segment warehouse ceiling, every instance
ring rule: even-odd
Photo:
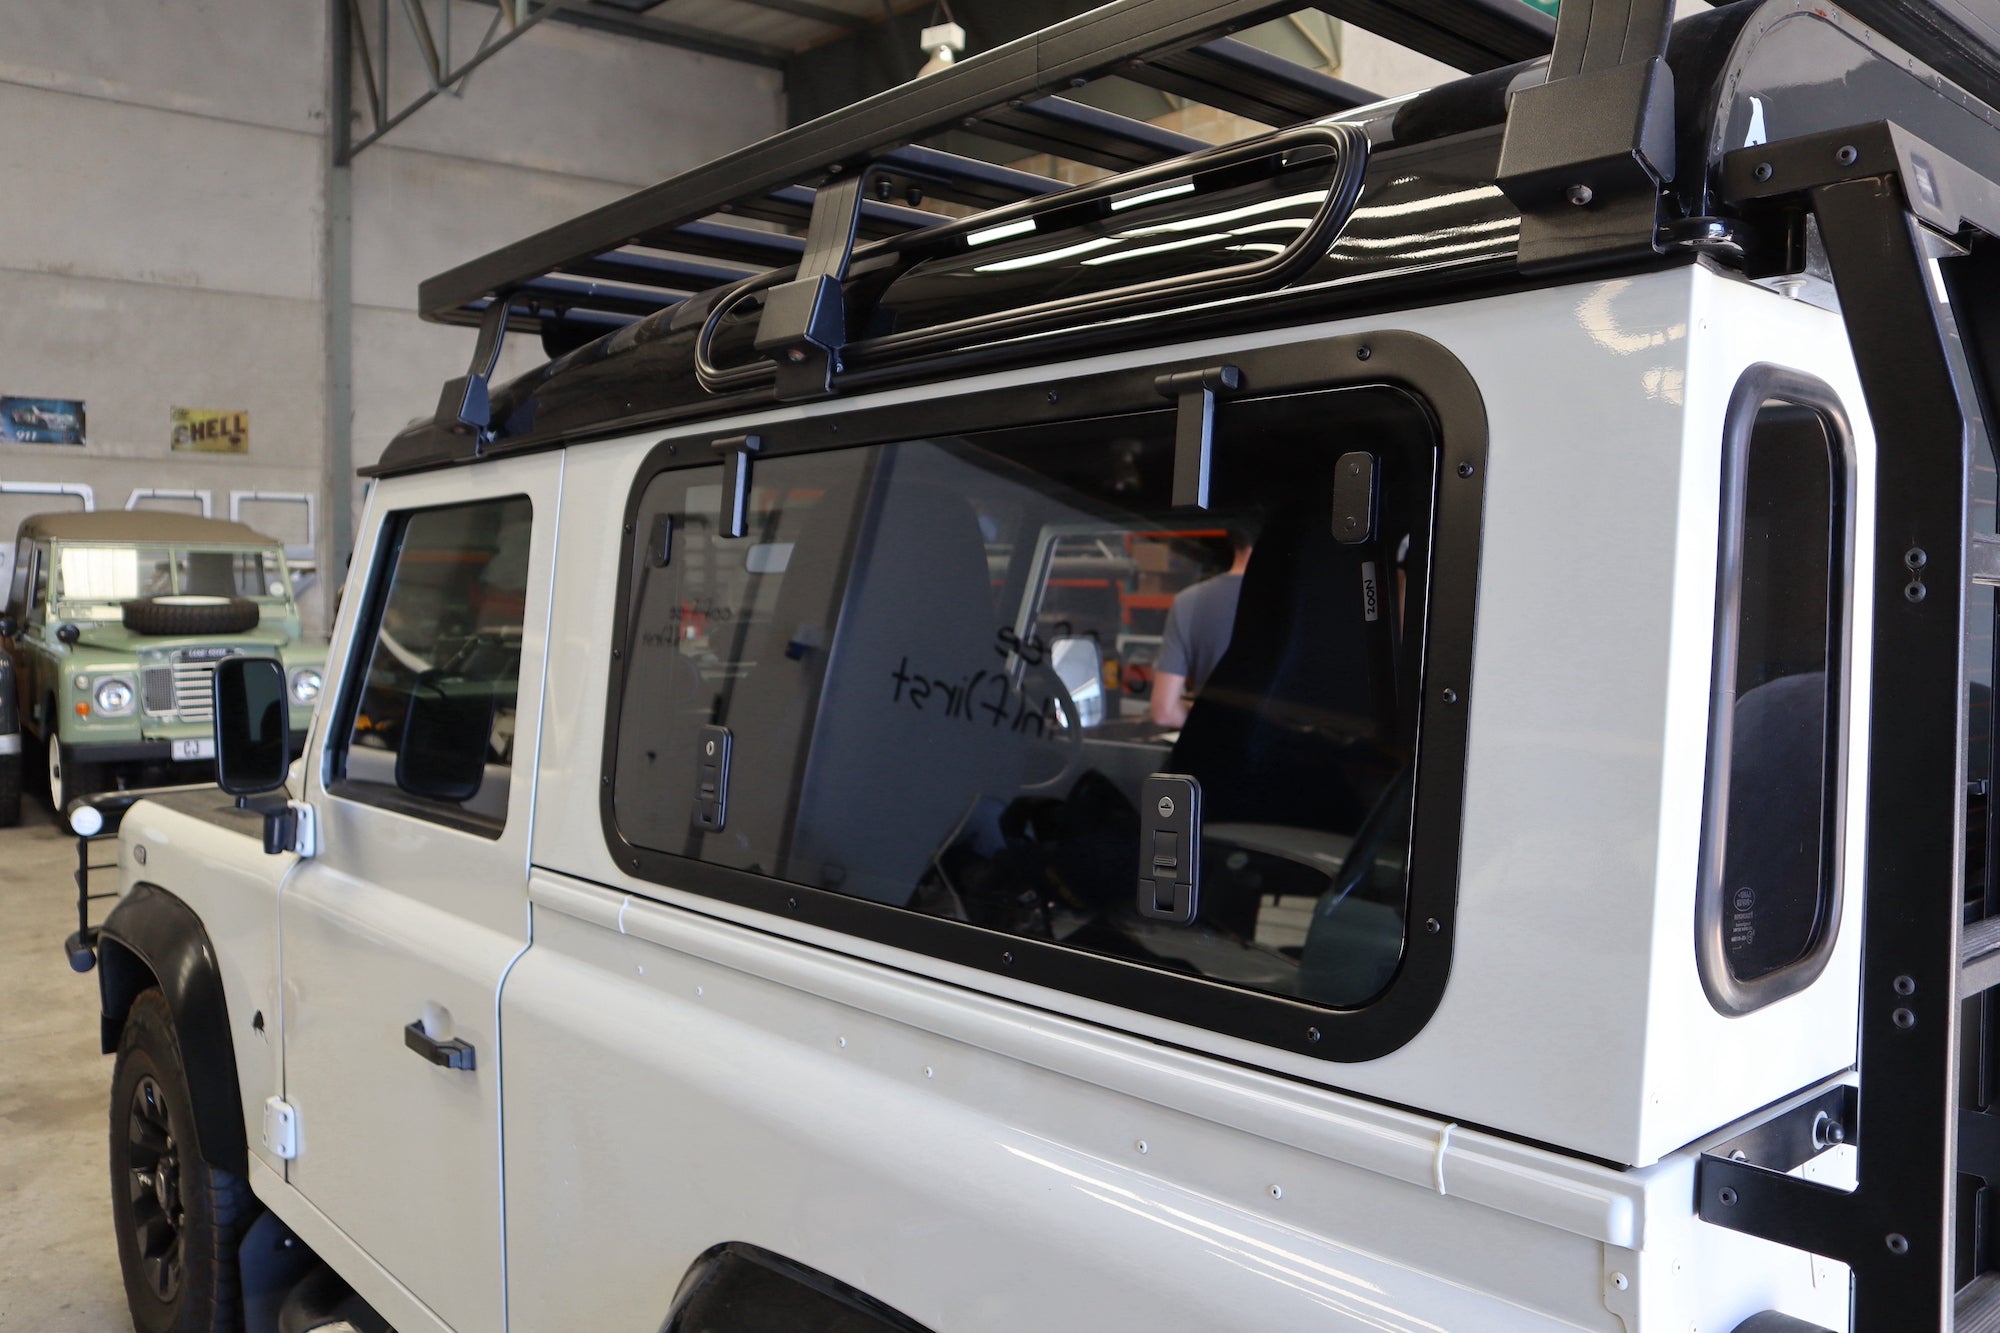
[[[915,77],[929,57],[918,38],[927,25],[955,20],[965,31],[968,56],[1094,8],[1094,0],[472,0],[329,0],[346,32],[347,88],[354,116],[341,118],[350,136],[337,155],[343,162],[388,134],[438,96],[455,93],[471,73],[542,22],[556,22],[778,69],[784,73],[790,123],[800,123]],[[1242,34],[1245,40],[1308,68],[1329,69],[1338,65],[1338,27],[1319,15],[1278,20]],[[1174,109],[1174,100],[1153,90],[1119,89],[1114,83],[1084,99],[1121,114],[1149,120]],[[1003,162],[1020,152],[969,140],[958,149]]]

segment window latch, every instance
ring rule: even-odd
[[[728,727],[707,724],[698,734],[695,812],[695,825],[706,832],[720,831],[725,826],[729,769],[732,737]]]
[[[1356,451],[1342,454],[1336,462],[1333,486],[1333,537],[1344,545],[1362,545],[1372,540],[1376,530],[1379,489],[1376,458],[1367,451]]]
[[[1137,907],[1142,916],[1183,924],[1192,923],[1199,909],[1200,783],[1191,776],[1155,773],[1144,780],[1141,795],[1141,833]]]
[[[720,536],[736,538],[745,536],[748,530],[748,514],[752,473],[752,458],[761,448],[761,437],[753,434],[717,439],[712,446],[724,463],[725,471],[719,520]]]
[[[1209,509],[1215,412],[1218,395],[1237,392],[1242,388],[1241,371],[1232,364],[1159,376],[1154,383],[1159,394],[1178,401],[1171,504],[1177,508]]]

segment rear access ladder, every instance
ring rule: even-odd
[[[1877,440],[1876,549],[1858,554],[1856,576],[1868,578],[1874,606],[1868,744],[1858,1083],[1787,1113],[1702,1159],[1696,1201],[1702,1219],[1841,1262],[1851,1269],[1853,1333],[2000,1330],[2000,919],[2000,859],[1992,855],[2000,825],[1987,814],[1993,774],[1990,691],[2000,539],[1995,530],[1992,412],[2000,385],[2000,183],[1885,122],[1738,150],[1724,160],[1723,199],[1769,231],[1801,238],[1809,215],[1827,254]],[[1855,1146],[1858,1187],[1847,1192],[1788,1172],[1841,1141]]]

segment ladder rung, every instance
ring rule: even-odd
[[[564,275],[663,288],[673,292],[691,293],[749,278],[759,270],[704,263],[691,260],[621,251],[610,251],[596,257],[568,262],[558,271]]]
[[[880,155],[875,165],[902,171],[921,180],[931,196],[984,207],[1006,204],[1064,189],[1062,181],[920,145],[905,145]]]
[[[732,223],[703,219],[647,233],[639,238],[637,243],[707,258],[748,263],[767,268],[781,267],[797,262],[803,253],[804,241],[799,237],[747,227]]]
[[[1285,125],[1324,117],[1378,100],[1377,95],[1229,37],[1145,61],[1124,73],[1133,80],[1269,125]]]
[[[2000,1274],[1987,1273],[1977,1277],[1958,1292],[1954,1308],[1953,1333],[2000,1333]]]
[[[1969,924],[1962,930],[1959,996],[1964,998],[1979,994],[2000,984],[2000,915]]]
[[[517,307],[535,303],[542,308],[531,313],[575,309],[645,317],[683,300],[680,294],[597,282],[566,279],[550,276],[523,283],[512,292],[510,299]]]
[[[765,197],[740,199],[728,207],[737,216],[801,225],[809,221],[817,191],[808,186],[794,185],[772,191]],[[862,235],[877,238],[897,235],[950,221],[946,216],[896,204],[867,200],[861,204],[859,230]]]
[[[1061,97],[1050,97],[994,109],[981,115],[978,132],[992,138],[1114,170],[1125,170],[1208,148],[1204,141],[1138,120]]]

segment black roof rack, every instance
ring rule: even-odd
[[[1375,95],[1230,37],[1255,24],[1313,7],[1465,70],[1485,70],[1548,54],[1554,39],[1554,21],[1519,0],[1231,0],[1122,0],[967,60],[940,75],[901,85],[438,275],[422,284],[419,305],[426,320],[482,325],[504,297],[510,329],[629,322],[728,279],[680,255],[776,269],[802,260],[803,239],[732,220],[797,228],[808,221],[821,186],[869,169],[879,194],[861,204],[858,236],[879,239],[952,220],[921,205],[935,199],[984,209],[1050,193],[1059,182],[941,150],[922,141],[960,130],[1095,167],[1125,170],[1188,154],[1207,144],[1058,94],[1113,74],[1267,124],[1280,126],[1322,117],[1374,100]]]

